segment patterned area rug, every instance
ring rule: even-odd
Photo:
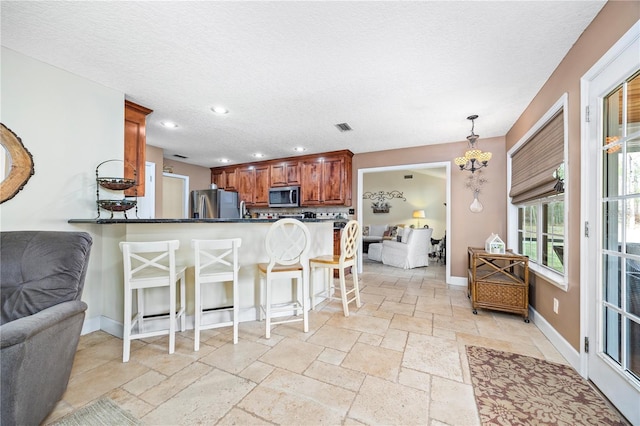
[[[137,425],[143,425],[141,422],[128,412],[122,409],[114,402],[108,398],[102,398],[69,414],[54,422],[51,426],[105,426],[118,425],[122,426]]]
[[[629,425],[572,367],[526,356],[473,346],[466,346],[475,397],[482,425]]]

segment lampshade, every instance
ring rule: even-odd
[[[423,210],[414,210],[413,213],[412,217],[415,218],[426,218],[425,211]]]

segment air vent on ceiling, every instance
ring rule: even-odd
[[[413,179],[413,175],[404,175],[404,179]]]
[[[338,129],[338,130],[342,132],[351,131],[353,130],[348,123],[340,123],[335,125]]]
[[[175,154],[172,156],[183,159],[189,158],[183,155],[178,154]]]

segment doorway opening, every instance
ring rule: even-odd
[[[358,170],[357,183],[357,191],[358,197],[356,205],[357,207],[357,220],[364,227],[364,210],[371,207],[364,204],[363,195],[365,191],[365,178],[371,174],[378,173],[400,171],[410,173],[410,171],[426,173],[440,169],[444,172],[445,182],[445,204],[441,207],[445,209],[444,231],[449,231],[451,228],[451,216],[450,212],[451,198],[451,187],[450,162],[436,162],[432,163],[425,163],[378,167],[370,168],[363,168]],[[446,283],[451,285],[451,274],[450,263],[446,257],[450,251],[450,239],[447,235],[444,251],[445,255],[446,277]],[[358,260],[358,270],[362,271],[362,255]],[[412,223],[416,220],[408,216],[408,223]],[[424,223],[428,223],[428,218],[422,219]]]

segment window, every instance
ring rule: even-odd
[[[557,195],[526,204],[518,207],[518,252],[528,256],[530,261],[561,274],[564,274],[564,195]]]
[[[518,253],[528,256],[531,269],[566,290],[565,260],[567,253],[565,246],[566,234],[566,220],[564,184],[566,175],[565,165],[567,124],[565,114],[567,99],[566,93],[530,130],[508,153],[510,207],[509,208],[509,231],[508,246],[517,248]]]

